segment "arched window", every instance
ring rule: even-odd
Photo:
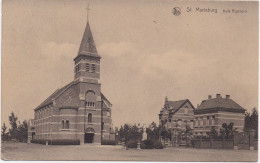
[[[88,116],[88,123],[92,123],[92,113],[89,113]]]
[[[102,122],[101,125],[101,130],[104,130],[104,122]]]
[[[66,120],[65,128],[68,129],[69,129],[69,120]]]
[[[61,123],[62,126],[61,126],[63,130],[65,127],[65,123],[63,119],[62,121],[62,125]]]
[[[86,104],[85,103],[86,107],[95,107],[96,97],[95,93],[91,90],[90,90],[86,92],[85,98]]]
[[[184,109],[184,114],[188,114],[188,108],[187,105]]]

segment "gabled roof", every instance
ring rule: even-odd
[[[100,56],[98,55],[94,40],[92,35],[89,23],[88,21],[82,38],[82,39],[78,53],[78,57],[80,55],[86,55],[95,57],[99,57],[100,59]]]
[[[104,103],[103,104],[103,108],[108,109],[112,107],[112,105],[108,100],[103,94],[102,92],[101,94],[101,98]]]
[[[37,110],[42,107],[51,103],[52,101],[53,100],[54,100],[62,93],[72,85],[74,81],[71,82],[63,87],[59,89],[58,89],[52,94],[43,102],[34,110]]]
[[[168,101],[169,109],[170,107],[170,112],[169,116],[175,113],[187,102],[191,105],[192,109],[195,109],[191,102],[187,99],[183,99],[185,100],[173,101]]]
[[[196,110],[210,109],[215,108],[220,108],[231,109],[246,110],[234,101],[231,99],[221,98],[221,97],[219,98],[215,98],[202,101],[201,105],[198,106]]]

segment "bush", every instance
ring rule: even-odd
[[[127,148],[137,148],[137,141],[133,140],[131,140],[127,142],[126,145]]]
[[[38,139],[34,139],[36,140],[31,140],[31,143],[46,144],[46,141],[48,141],[48,144],[51,145],[80,145],[80,141],[79,139],[73,140],[75,139],[60,139],[50,140]]]
[[[144,143],[146,148],[144,149],[153,149],[154,147],[154,142],[151,140],[144,140],[143,143]]]
[[[146,144],[145,146],[144,142],[141,142],[140,148],[142,149],[146,149]]]
[[[160,142],[154,142],[154,148],[157,149],[163,149],[163,144]]]
[[[101,145],[116,145],[116,141],[112,140],[102,140],[101,143]]]

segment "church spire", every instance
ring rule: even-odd
[[[78,53],[78,55],[87,55],[91,56],[100,57],[97,53],[97,51],[93,37],[91,31],[89,23],[89,17],[88,19],[89,11],[89,7],[88,5],[87,12],[87,23],[83,36],[80,46]]]

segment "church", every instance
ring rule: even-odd
[[[56,140],[60,141],[64,140],[73,140],[78,141],[82,144],[89,143],[95,143],[100,144],[102,140],[110,140],[114,139],[114,135],[112,127],[111,110],[112,105],[110,102],[101,91],[100,74],[101,57],[97,51],[88,20],[77,55],[74,59],[74,80],[63,87],[57,90],[52,94],[35,109],[34,110],[34,114],[33,127],[34,131],[33,135],[29,135],[30,138],[36,140]]]

